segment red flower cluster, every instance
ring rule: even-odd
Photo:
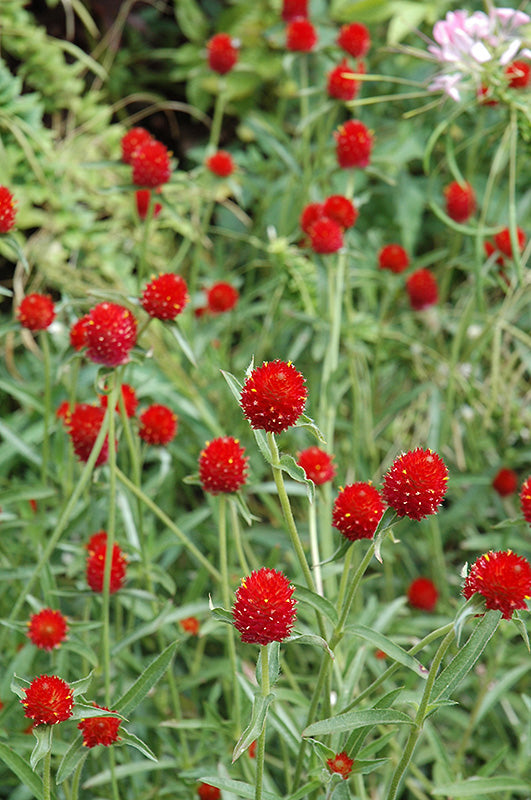
[[[16,212],[16,202],[12,194],[6,186],[0,186],[0,235],[9,232],[14,227]]]
[[[337,39],[337,44],[346,52],[355,58],[361,58],[368,52],[371,43],[369,31],[364,24],[355,22],[349,24],[343,25]]]
[[[332,462],[334,457],[316,446],[312,446],[299,453],[297,464],[303,468],[307,478],[311,480],[317,485],[321,485],[332,480],[336,473],[336,469]]]
[[[207,306],[209,311],[216,314],[231,311],[236,305],[239,298],[239,293],[237,289],[227,282],[218,282],[211,287],[207,292]]]
[[[436,281],[433,275],[429,270],[422,268],[411,274],[406,281],[406,288],[409,298],[411,307],[415,310],[422,310],[436,303],[438,299],[438,289]]]
[[[385,246],[379,251],[378,260],[379,268],[389,270],[396,274],[398,274],[406,270],[410,263],[408,253],[401,245],[394,243]]]
[[[311,247],[315,253],[326,254],[330,254],[336,252],[343,247],[344,242],[343,237],[343,230],[339,224],[334,220],[324,216],[316,220],[311,227],[309,233]]]
[[[510,258],[513,258],[513,251],[511,237],[509,228],[506,228],[494,236],[494,242],[496,247],[501,253]],[[525,245],[526,241],[526,236],[524,232],[521,228],[517,227],[517,235],[518,249],[521,253]]]
[[[192,616],[187,618],[180,620],[180,624],[183,630],[188,633],[192,635],[197,636],[199,632],[200,625],[199,621],[196,617]]]
[[[139,434],[140,438],[148,444],[158,446],[164,446],[170,443],[177,433],[177,417],[173,411],[164,405],[158,404],[153,404],[142,413],[139,418],[140,423]]]
[[[467,221],[472,214],[476,211],[477,206],[475,194],[473,189],[469,183],[460,184],[455,180],[444,189],[444,193],[446,204],[446,214],[453,220],[459,223]]]
[[[54,320],[56,315],[52,298],[48,295],[35,293],[25,296],[18,307],[17,314],[20,324],[27,329],[34,331],[44,330],[48,328]]]
[[[77,458],[83,462],[87,461],[98,436],[105,413],[103,408],[84,403],[77,403],[73,410],[65,420],[69,435]],[[99,466],[107,462],[108,456],[108,438],[106,437],[94,466]]]
[[[197,789],[197,793],[200,799],[201,800],[220,800],[221,796],[220,789],[209,784],[205,783],[200,783]]]
[[[282,14],[282,18],[285,22],[289,22],[299,17],[307,18],[308,14],[308,0],[283,0]]]
[[[492,486],[499,495],[503,497],[507,496],[516,492],[518,483],[518,476],[513,470],[506,468],[501,468],[492,481]]]
[[[429,449],[424,450],[420,448],[404,453],[395,460],[383,479],[383,497],[387,504],[395,510],[399,517],[407,516],[411,519],[419,520],[436,512],[447,491],[448,470],[439,455]]]
[[[485,606],[487,610],[501,610],[504,619],[510,619],[515,609],[527,609],[526,599],[531,596],[531,566],[526,559],[509,550],[505,552],[489,552],[478,558],[469,571],[463,587],[463,595],[467,600],[475,593],[481,594],[485,600]]]
[[[365,72],[363,62],[358,62],[356,70],[351,69],[346,58],[344,58],[339,65],[334,68],[328,75],[327,80],[327,92],[330,97],[346,101],[352,100],[357,96],[360,86],[360,82],[351,76]]]
[[[70,331],[70,343],[73,348],[78,351],[87,346],[87,326],[91,317],[87,314],[82,317],[72,324]]]
[[[349,757],[346,752],[343,751],[332,758],[327,759],[326,763],[331,772],[340,774],[345,781],[351,773],[354,762],[354,760]]]
[[[430,612],[433,611],[436,606],[439,594],[437,589],[433,582],[429,579],[424,577],[419,577],[413,581],[408,588],[407,595],[410,605],[416,608]]]
[[[164,144],[152,138],[151,138],[137,148],[132,157],[132,180],[135,185],[148,188],[155,188],[169,181],[171,173],[170,154]]]
[[[509,87],[511,88],[520,89],[525,88],[529,85],[531,78],[531,66],[527,61],[515,60],[506,67],[505,74],[509,79]]]
[[[332,524],[350,541],[373,537],[384,512],[384,506],[380,493],[369,483],[357,482],[341,489],[335,501],[332,513]]]
[[[294,425],[304,410],[307,394],[304,377],[291,363],[278,360],[271,362],[264,362],[262,366],[255,368],[245,382],[241,393],[240,404],[246,417],[254,429],[260,429],[274,433],[279,433]]]
[[[71,687],[63,680],[56,676],[41,675],[33,680],[28,688],[24,688],[25,696],[21,701],[25,711],[25,717],[34,720],[35,725],[47,724],[52,725],[65,721],[72,716],[73,706],[73,695]]]
[[[332,195],[325,200],[323,204],[319,203],[311,203],[304,207],[299,220],[301,228],[309,235],[312,249],[316,252],[323,254],[327,254],[335,252],[343,246],[343,232],[354,225],[358,216],[358,211],[350,200],[342,195]]]
[[[92,591],[99,593],[103,592],[105,564],[107,549],[107,532],[101,531],[92,536],[87,546],[88,554],[86,566],[86,574],[87,582]],[[118,544],[114,543],[113,547],[109,591],[111,594],[117,592],[122,586],[125,580],[127,559]]]
[[[153,138],[147,130],[141,127],[136,127],[125,133],[121,141],[122,162],[132,165],[134,156],[141,146],[153,140]]]
[[[297,17],[287,24],[286,31],[286,48],[291,51],[304,52],[309,52],[317,45],[318,38],[316,30],[312,23],[307,19],[303,17]]]
[[[364,168],[369,164],[373,142],[371,134],[364,124],[357,120],[350,120],[341,125],[334,134],[336,142],[336,154],[339,166],[342,168]]]
[[[135,193],[137,212],[141,220],[145,220],[147,216],[151,199],[151,189],[138,189]],[[159,203],[155,203],[153,210],[153,218],[157,217],[162,209],[162,205]]]
[[[245,449],[241,447],[238,440],[231,437],[220,437],[207,443],[200,455],[199,462],[199,476],[203,489],[212,494],[236,492],[245,483],[248,459],[245,455]]]
[[[114,303],[102,302],[90,310],[84,325],[84,333],[87,349],[87,356],[96,363],[111,367],[119,366],[126,363],[129,359],[130,352],[136,343],[137,333],[137,322],[133,314],[125,307]]]
[[[228,177],[235,171],[235,165],[231,155],[228,151],[220,150],[207,158],[205,162],[206,167],[214,174],[219,177]]]
[[[33,615],[28,622],[28,636],[33,643],[38,647],[45,650],[51,650],[58,647],[66,637],[68,629],[67,623],[65,617],[58,611],[49,608],[45,608]]]
[[[125,411],[128,418],[134,417],[139,402],[134,388],[128,384],[121,384],[121,390]],[[101,407],[105,409],[108,407],[108,395],[100,395],[99,398]],[[115,408],[116,412],[120,412],[120,405],[118,400]]]
[[[122,720],[118,717],[103,716],[101,717],[89,717],[81,720],[77,727],[82,732],[83,742],[83,746],[90,748],[94,747],[98,745],[109,746],[119,739],[118,730]],[[94,708],[99,708],[106,711],[111,711],[106,707],[102,707],[93,702]]]
[[[234,40],[227,33],[218,33],[211,38],[207,44],[207,58],[209,67],[216,72],[223,75],[232,70],[238,59],[238,49]]]
[[[274,569],[262,568],[243,579],[236,593],[236,600],[232,609],[234,624],[241,636],[242,642],[265,645],[275,641],[281,642],[290,635],[296,618],[296,602],[292,597],[294,588],[283,573]]]
[[[173,273],[164,273],[154,278],[145,286],[141,299],[142,308],[152,317],[162,320],[173,320],[182,312],[189,300],[187,284],[182,277]]]
[[[531,476],[526,479],[523,485],[520,494],[520,500],[521,510],[523,515],[527,522],[531,524]]]

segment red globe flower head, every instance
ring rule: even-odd
[[[153,278],[144,289],[141,300],[142,307],[152,317],[162,320],[173,320],[182,312],[189,300],[187,284],[182,277],[173,273],[165,273]]]
[[[309,231],[310,241],[310,245],[314,252],[322,254],[330,254],[336,252],[343,247],[344,242],[343,237],[343,228],[334,220],[327,217],[320,217],[312,226]]]
[[[236,492],[246,482],[248,457],[245,457],[245,449],[241,447],[238,440],[231,437],[220,437],[207,443],[200,455],[199,462],[199,477],[204,491],[214,494]]]
[[[284,362],[277,359],[271,362],[264,362],[261,367],[255,368],[246,380],[243,387],[240,399],[240,404],[246,417],[254,429],[260,429],[274,433],[279,433],[294,425],[304,410],[307,394],[304,377],[290,362]]]
[[[349,758],[347,754],[344,751],[327,760],[326,762],[329,769],[332,773],[338,773],[345,780],[349,777],[354,763],[353,759]]]
[[[28,623],[28,636],[33,643],[38,647],[45,650],[51,650],[58,647],[66,637],[68,629],[67,623],[65,617],[58,611],[49,608],[45,608],[33,615]]]
[[[201,800],[220,800],[221,796],[220,789],[209,784],[205,783],[200,783],[197,789],[197,793],[200,799]]]
[[[136,127],[125,133],[121,141],[122,162],[132,165],[134,156],[139,148],[144,144],[154,139],[148,131],[141,127]]]
[[[415,310],[422,310],[436,303],[438,299],[438,290],[436,281],[433,275],[429,270],[422,268],[411,274],[406,282],[406,289],[409,296],[411,307]]]
[[[302,52],[308,52],[312,50],[317,43],[318,39],[317,33],[312,23],[307,18],[298,17],[289,22],[286,28],[286,48],[291,51]]]
[[[9,232],[14,227],[16,214],[16,202],[12,194],[6,186],[0,186],[0,235]]]
[[[87,346],[87,329],[90,319],[90,315],[86,314],[71,325],[70,332],[70,343],[73,348],[78,351]]]
[[[323,204],[319,203],[309,203],[303,209],[299,221],[300,226],[303,231],[309,234],[311,228],[316,221],[324,216]]]
[[[388,269],[394,273],[398,274],[406,270],[410,263],[408,253],[403,247],[398,244],[393,243],[385,246],[379,251],[378,260],[379,268],[384,269]]]
[[[44,330],[48,328],[54,320],[56,315],[53,302],[50,296],[35,293],[25,296],[18,307],[17,314],[20,324],[27,329],[34,331]]]
[[[354,22],[342,26],[336,43],[346,52],[355,58],[361,58],[368,52],[371,43],[369,31],[364,24]]]
[[[446,204],[446,214],[453,220],[459,223],[467,221],[472,214],[476,211],[477,206],[475,192],[469,183],[460,184],[456,181],[454,181],[444,188],[444,193]]]
[[[501,468],[492,481],[492,486],[499,495],[503,497],[507,496],[516,492],[518,484],[518,476],[514,470],[506,468]]]
[[[69,420],[65,420],[75,453],[78,459],[83,462],[87,461],[98,436],[105,413],[104,409],[89,404],[81,403],[75,405],[70,415]],[[107,462],[108,456],[108,438],[106,438],[94,465],[99,466]]]
[[[505,552],[495,552],[491,551],[478,558],[469,571],[463,587],[463,595],[467,600],[475,593],[481,594],[485,600],[485,606],[487,610],[500,610],[504,619],[510,619],[515,609],[527,609],[526,601],[531,593],[531,567],[526,558],[519,556],[509,550]]]
[[[207,292],[207,302],[208,310],[212,313],[221,313],[231,311],[236,305],[239,298],[239,293],[237,289],[227,282],[218,282],[211,287]]]
[[[86,324],[86,335],[87,355],[93,362],[110,367],[118,366],[128,362],[131,350],[136,343],[137,335],[137,321],[133,314],[125,307],[114,303],[102,302],[90,310]]]
[[[242,642],[265,645],[274,641],[281,642],[290,635],[296,618],[296,602],[292,597],[294,588],[283,573],[273,569],[263,568],[242,579],[241,585],[236,592],[236,598],[232,611],[235,626],[241,636]]]
[[[329,72],[327,79],[327,92],[329,96],[340,100],[349,101],[354,99],[358,93],[360,86],[360,82],[352,77],[356,72],[350,68],[346,59],[343,59],[341,63]],[[357,72],[363,71],[363,66],[360,61],[358,65]]]
[[[238,60],[239,51],[235,41],[227,33],[218,33],[211,38],[207,44],[207,58],[209,67],[216,72],[220,74],[225,74],[233,69]]]
[[[506,67],[505,74],[509,79],[509,87],[511,88],[520,89],[525,88],[529,85],[531,78],[531,68],[529,63],[525,61],[515,60]]]
[[[185,632],[189,633],[194,636],[198,636],[200,625],[199,621],[196,617],[192,616],[187,618],[180,620],[180,624],[182,628]]]
[[[341,489],[334,503],[332,514],[332,523],[349,541],[355,541],[364,538],[372,539],[384,512],[384,505],[379,492],[370,483],[356,482]]]
[[[494,239],[497,249],[502,253],[508,257],[513,257],[513,252],[510,232],[509,228],[506,228],[494,236]],[[526,236],[523,230],[518,227],[517,230],[517,234],[518,248],[520,252],[522,251],[526,242]]]
[[[350,120],[341,125],[334,134],[336,142],[336,152],[338,163],[341,168],[364,168],[369,164],[373,142],[372,137],[369,131],[363,123],[357,120]]]
[[[523,515],[527,522],[531,524],[531,476],[526,479],[523,485],[520,494],[520,500],[521,510]]]
[[[120,739],[118,732],[121,721],[120,717],[103,716],[101,717],[89,717],[81,720],[77,727],[82,732],[83,742],[83,746],[90,748],[94,747],[98,745],[109,746]],[[107,707],[98,705],[93,702],[94,708],[99,708],[106,711],[111,711]]]
[[[140,438],[148,444],[153,445],[165,446],[170,443],[177,433],[177,416],[172,410],[165,406],[160,404],[153,404],[142,413],[139,418],[140,423],[139,434]]]
[[[49,724],[53,725],[67,720],[72,716],[73,704],[73,693],[71,687],[63,680],[56,676],[41,675],[33,680],[28,688],[24,688],[25,696],[21,701],[25,711],[25,717],[34,720],[35,725]]]
[[[107,534],[102,531],[92,537],[89,543],[89,553],[86,564],[86,576],[87,582],[92,591],[99,593],[103,592],[104,581],[105,563],[107,548]],[[111,594],[116,592],[122,587],[125,580],[127,559],[120,547],[116,542],[113,546],[109,591]]]
[[[125,383],[121,385],[121,390],[126,416],[129,418],[134,417],[139,403],[135,390],[131,385]],[[100,395],[99,398],[101,407],[105,409],[108,407],[108,395]],[[115,408],[116,412],[120,413],[120,404],[118,400]]]
[[[149,188],[155,188],[169,181],[171,173],[170,155],[166,147],[159,141],[152,139],[141,145],[135,152],[132,159],[132,177],[133,183],[137,186]]]
[[[308,15],[308,0],[283,0],[282,15],[282,19],[286,22],[290,22],[299,17],[306,18]]]
[[[395,460],[383,479],[383,497],[387,504],[395,510],[399,517],[407,516],[411,519],[419,520],[429,515],[436,513],[447,491],[448,469],[438,454],[428,449],[424,450],[420,447],[401,455]]]
[[[349,199],[342,195],[333,195],[326,199],[323,206],[323,215],[335,221],[345,230],[353,227],[358,217],[358,211]]]
[[[92,535],[89,541],[85,546],[89,554],[89,555],[93,555],[98,550],[102,548],[106,549],[107,538],[107,534],[105,530],[101,530]]]
[[[336,473],[336,469],[333,463],[333,457],[318,447],[312,446],[299,453],[297,464],[303,468],[307,478],[312,480],[317,485],[321,485],[332,480]]]
[[[235,168],[234,162],[230,153],[224,150],[220,150],[215,153],[206,159],[205,164],[208,169],[214,174],[219,177],[228,177],[234,172]]]
[[[140,189],[135,192],[135,197],[138,216],[143,220],[145,220],[147,216],[151,200],[151,193],[150,189]],[[155,203],[153,210],[153,218],[156,218],[160,213],[162,209],[162,205],[159,203]]]
[[[433,582],[429,579],[424,577],[419,577],[413,581],[408,588],[407,595],[410,605],[416,608],[430,612],[434,610],[438,599],[439,594],[437,589]]]

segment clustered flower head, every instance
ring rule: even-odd
[[[299,17],[307,18],[308,14],[308,0],[283,0],[283,4],[281,16],[284,21],[289,22]]]
[[[73,708],[73,693],[70,685],[57,676],[41,675],[33,680],[28,688],[24,688],[25,697],[21,701],[25,711],[25,717],[34,720],[35,725],[47,724],[52,725],[65,721],[72,716]]]
[[[139,402],[134,388],[128,384],[125,383],[121,385],[121,391],[126,417],[131,418],[135,415]],[[108,406],[108,395],[104,394],[99,396],[100,404],[102,408],[106,409]],[[119,414],[120,408],[120,403],[118,399],[115,409]]]
[[[171,173],[170,154],[164,144],[152,138],[150,138],[136,149],[132,157],[132,181],[137,186],[154,189],[169,181]]]
[[[233,309],[237,304],[239,297],[239,291],[233,286],[226,282],[219,282],[212,285],[207,292],[207,307],[210,312],[215,314],[227,312]]]
[[[45,330],[51,325],[56,315],[53,302],[51,296],[36,293],[25,295],[18,308],[17,313],[18,319],[21,325],[26,328],[33,331]]]
[[[291,51],[306,52],[313,50],[318,40],[316,29],[308,19],[303,17],[297,17],[287,24],[286,31],[286,48]]]
[[[303,468],[307,478],[311,480],[317,485],[322,485],[332,480],[336,473],[336,469],[333,463],[333,457],[318,447],[312,446],[299,453],[297,462],[299,466]]]
[[[65,423],[77,458],[84,463],[88,460],[97,438],[106,412],[103,408],[84,403],[77,403],[65,419]],[[106,436],[104,442],[95,462],[95,466],[99,466],[107,462],[108,456],[108,440]]]
[[[381,248],[378,255],[378,264],[380,269],[387,269],[396,274],[398,274],[406,270],[410,263],[407,251],[400,245],[395,243],[391,243]]]
[[[495,552],[491,551],[479,557],[469,570],[463,588],[463,595],[467,600],[476,593],[481,594],[485,601],[485,609],[490,610],[500,610],[504,619],[510,619],[516,609],[527,609],[526,600],[531,596],[531,566],[527,560],[509,550],[505,552]]]
[[[162,320],[173,320],[182,312],[189,300],[187,284],[182,277],[173,273],[163,273],[154,278],[145,286],[141,299],[142,308],[152,317]]]
[[[76,320],[71,326],[70,331],[70,344],[77,352],[87,346],[87,327],[90,317],[88,314]]]
[[[244,383],[240,398],[240,404],[246,417],[254,429],[260,429],[274,433],[279,433],[294,425],[304,410],[307,394],[304,376],[289,362],[284,362],[278,359],[271,362],[264,362],[261,366],[254,369]]]
[[[361,58],[368,52],[371,43],[369,31],[366,26],[361,23],[353,22],[342,26],[337,39],[337,45],[354,58]]]
[[[14,227],[16,214],[16,202],[12,194],[8,188],[4,186],[0,186],[0,234],[4,234],[9,232]]]
[[[513,256],[513,249],[510,231],[511,230],[507,227],[494,236],[494,242],[498,251],[511,259]],[[525,245],[527,237],[523,230],[517,226],[516,233],[516,237],[519,251],[521,252]]]
[[[232,156],[228,151],[223,150],[219,150],[207,158],[205,162],[206,167],[214,174],[219,177],[228,177],[235,171],[235,165]]]
[[[92,748],[98,745],[109,746],[119,739],[118,732],[121,721],[120,717],[104,716],[99,717],[89,717],[81,720],[77,727],[82,732],[83,742],[83,747]],[[107,711],[111,711],[107,707],[98,705],[93,703],[94,707]]]
[[[369,483],[363,482],[356,482],[341,489],[334,503],[332,514],[332,524],[350,541],[373,537],[384,512],[384,506],[379,491]]]
[[[199,620],[195,616],[191,616],[180,620],[180,624],[182,628],[185,632],[189,633],[194,636],[197,636],[199,632],[200,626]]]
[[[311,247],[314,252],[322,254],[330,254],[336,252],[343,247],[344,242],[343,235],[343,229],[336,221],[328,217],[324,216],[316,220],[310,228],[309,233]]]
[[[87,356],[96,363],[111,367],[122,365],[129,361],[130,352],[136,343],[137,333],[137,321],[133,314],[125,307],[114,303],[104,302],[94,307],[89,313],[84,324],[84,336],[87,349]]]
[[[59,647],[61,643],[65,640],[68,629],[67,622],[61,611],[45,608],[31,617],[28,623],[28,636],[33,643],[40,649],[49,650]]]
[[[422,310],[436,303],[438,299],[438,289],[435,277],[428,269],[421,268],[410,275],[406,282],[406,289],[408,294],[411,307],[415,310]]]
[[[198,785],[197,789],[197,793],[200,799],[201,800],[220,800],[221,797],[221,793],[219,788],[203,782]]]
[[[531,67],[530,63],[520,60],[515,60],[506,67],[505,72],[506,77],[509,79],[509,88],[520,89],[525,88],[529,85],[531,78]]]
[[[358,217],[358,211],[350,200],[342,195],[332,195],[322,203],[311,203],[306,205],[301,213],[299,222],[302,230],[309,235],[311,248],[317,253],[328,254],[335,252],[344,245],[343,232],[354,225]]]
[[[523,485],[520,494],[520,504],[522,513],[527,522],[531,524],[531,476],[526,479]]]
[[[434,583],[430,579],[423,577],[419,577],[411,582],[407,591],[407,595],[410,605],[416,608],[430,612],[434,610],[439,596],[439,593]]]
[[[92,591],[99,593],[103,592],[106,553],[107,553],[107,532],[101,531],[92,536],[87,545],[88,554],[86,566],[86,574],[87,582]],[[127,557],[116,542],[113,546],[109,590],[111,594],[117,592],[122,586],[125,580],[126,573]]]
[[[349,120],[339,127],[334,134],[336,142],[336,154],[339,166],[342,168],[364,168],[369,165],[373,141],[371,134],[365,125],[360,120]]]
[[[207,58],[210,69],[222,75],[231,71],[237,62],[238,58],[238,47],[235,40],[225,33],[217,33],[207,42]]]
[[[348,778],[352,771],[354,760],[348,756],[346,752],[342,751],[334,756],[333,758],[328,758],[326,762],[330,772],[340,774],[345,781]]]
[[[492,486],[497,493],[502,497],[505,497],[516,492],[518,484],[518,476],[514,470],[507,468],[501,468],[494,477],[492,482]]]
[[[451,219],[459,223],[466,222],[475,211],[477,207],[475,194],[473,189],[469,183],[460,184],[455,180],[444,189],[444,193],[446,204],[446,212]]]
[[[241,447],[238,440],[232,437],[227,436],[217,438],[207,443],[200,455],[199,462],[199,476],[203,489],[212,494],[236,492],[244,484],[246,479],[248,459],[245,455],[245,449]]]
[[[394,462],[384,477],[382,495],[387,504],[394,509],[399,517],[407,516],[414,520],[420,520],[429,515],[436,513],[447,491],[448,469],[438,454],[429,449],[424,450],[420,447],[400,455]]]
[[[132,165],[134,156],[139,148],[144,144],[153,140],[152,135],[145,129],[141,127],[135,127],[127,132],[122,138],[121,142],[122,162]]]
[[[242,642],[266,645],[274,641],[281,642],[290,635],[296,618],[296,602],[292,597],[294,588],[282,572],[267,568],[263,568],[242,579],[241,585],[236,592],[236,598],[232,611],[235,626],[241,636]]]
[[[178,422],[176,414],[166,406],[159,404],[153,404],[146,409],[139,417],[140,426],[139,431],[140,438],[148,444],[156,446],[164,446],[170,443],[176,435]]]
[[[363,62],[358,62],[356,70],[351,69],[345,57],[328,75],[327,80],[327,94],[331,97],[345,101],[353,100],[357,96],[360,86],[360,82],[351,76],[365,72]]]

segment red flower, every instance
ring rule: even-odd
[[[526,479],[523,485],[520,494],[520,498],[521,510],[523,515],[527,522],[531,523],[531,476]]]
[[[180,620],[180,624],[184,631],[189,633],[192,635],[197,636],[199,632],[200,625],[199,621],[196,617],[192,616],[187,618]]]
[[[342,49],[355,58],[363,57],[369,50],[371,42],[369,32],[365,25],[356,22],[343,25],[338,36],[337,43]]]
[[[308,15],[308,0],[283,0],[282,19],[287,22],[291,22],[298,17],[306,18]]]
[[[317,43],[318,39],[317,33],[312,23],[306,18],[298,17],[289,22],[286,28],[286,48],[291,51],[304,52],[308,52],[312,50]]]
[[[409,257],[407,252],[401,245],[392,243],[385,246],[379,251],[378,258],[379,268],[384,269],[388,269],[394,273],[398,274],[404,271],[409,265]]]
[[[509,228],[506,228],[494,236],[494,239],[496,247],[500,252],[509,257],[513,256],[511,237]],[[522,251],[526,242],[526,236],[522,229],[517,226],[517,238],[519,251]]]
[[[333,457],[316,446],[312,446],[299,453],[297,464],[304,469],[307,478],[312,480],[317,485],[321,485],[332,480],[336,473],[336,469],[332,462]]]
[[[92,536],[87,546],[89,553],[86,564],[86,576],[87,582],[92,591],[99,593],[103,591],[105,563],[107,548],[107,535],[104,530]],[[127,559],[118,544],[114,543],[113,547],[109,591],[111,594],[117,592],[122,586],[125,580]]]
[[[317,253],[324,254],[330,254],[336,252],[343,247],[343,229],[336,221],[327,217],[322,217],[316,220],[309,230],[311,248]]]
[[[70,332],[70,343],[73,348],[78,351],[87,346],[87,329],[90,319],[90,315],[86,314],[71,325]]]
[[[492,486],[499,495],[503,497],[507,496],[516,492],[518,483],[518,476],[513,470],[506,468],[501,468],[492,481]]]
[[[236,600],[232,610],[235,626],[241,636],[242,642],[266,645],[274,641],[281,642],[290,635],[296,618],[296,602],[292,597],[294,588],[283,573],[273,569],[263,568],[242,579],[241,585],[236,592]]]
[[[324,206],[320,203],[310,203],[304,207],[299,220],[300,227],[305,232],[309,234],[310,230],[314,223],[324,215]]]
[[[478,558],[469,571],[463,587],[463,595],[467,600],[475,593],[481,594],[485,600],[486,610],[501,610],[504,619],[510,619],[515,609],[527,609],[526,601],[531,593],[531,566],[526,559],[509,550],[505,552],[495,552],[491,551]]]
[[[326,763],[331,772],[340,774],[343,779],[346,780],[350,774],[354,763],[353,759],[349,758],[347,754],[343,751],[332,758],[327,759]]]
[[[475,194],[473,189],[469,183],[460,184],[456,181],[454,181],[444,188],[444,194],[446,202],[446,214],[453,220],[459,223],[467,221],[471,215],[475,212],[477,207]]]
[[[76,456],[80,461],[87,462],[100,430],[105,413],[104,409],[85,403],[75,404],[68,420],[65,420]],[[108,438],[106,437],[94,466],[99,466],[107,462],[108,454]]]
[[[411,582],[407,591],[407,595],[409,602],[413,607],[430,612],[434,610],[438,599],[439,594],[437,589],[433,582],[429,579],[424,577],[420,577]]]
[[[148,189],[138,189],[135,193],[137,212],[141,220],[145,220],[147,216],[151,199],[151,191]],[[155,203],[153,210],[153,218],[157,217],[162,209],[162,205],[159,203]]]
[[[207,300],[208,310],[212,313],[221,313],[229,311],[233,309],[237,303],[239,298],[239,293],[237,289],[230,284],[225,282],[218,282],[211,287],[207,293]]]
[[[121,385],[121,390],[126,415],[129,419],[135,415],[139,402],[134,388],[126,383]],[[99,398],[101,407],[105,409],[108,407],[108,395],[100,395]],[[115,408],[116,412],[120,412],[120,404],[118,400]]]
[[[208,169],[214,174],[220,177],[228,177],[234,172],[235,166],[234,162],[230,153],[224,150],[219,150],[208,158],[206,159],[205,164]]]
[[[206,783],[200,783],[197,789],[197,793],[200,799],[201,800],[220,800],[221,794],[220,789]]]
[[[357,74],[348,65],[347,59],[342,59],[344,60],[328,74],[327,81],[327,91],[328,95],[334,98],[346,101],[354,100],[359,90],[360,85],[359,81],[350,76]],[[363,71],[363,66],[360,61],[357,68],[357,72]]]
[[[240,402],[244,414],[254,429],[260,429],[270,432],[279,433],[294,425],[304,410],[307,394],[304,377],[296,369],[291,362],[284,362],[277,359],[272,362],[264,362],[261,367],[255,368],[245,382],[241,393]]]
[[[96,363],[111,367],[119,366],[128,362],[130,351],[136,343],[137,333],[137,322],[133,314],[123,306],[107,302],[102,302],[89,311],[86,327],[87,356]]]
[[[134,156],[139,148],[144,144],[153,140],[153,138],[148,131],[141,127],[137,127],[132,129],[125,134],[121,140],[122,162],[132,165]]]
[[[531,77],[531,71],[530,64],[527,62],[519,60],[515,60],[506,67],[505,74],[509,79],[509,87],[519,89],[527,87],[529,85]]]
[[[159,141],[152,139],[141,145],[135,152],[132,159],[132,179],[134,184],[138,186],[150,188],[155,188],[169,181],[171,173],[170,155],[166,147]]]
[[[336,141],[336,152],[338,163],[341,168],[365,168],[369,163],[373,141],[370,133],[364,124],[357,120],[350,120],[341,125],[334,134]]]
[[[364,538],[373,538],[384,511],[384,506],[380,494],[370,483],[356,482],[341,489],[335,501],[332,513],[332,523],[349,541],[355,541]]]
[[[16,202],[12,194],[6,186],[0,186],[0,234],[7,233],[14,227],[16,212]]]
[[[141,300],[142,307],[152,317],[162,320],[173,320],[182,312],[189,300],[187,285],[182,277],[173,273],[164,273],[153,279],[144,289]]]
[[[383,479],[383,497],[387,504],[393,508],[400,517],[407,516],[411,519],[419,520],[431,514],[436,513],[447,491],[448,469],[438,454],[428,449],[424,450],[420,447],[401,455],[395,460]]]
[[[436,303],[438,299],[438,290],[436,280],[429,270],[422,268],[411,274],[406,282],[406,289],[408,293],[411,306],[414,310],[422,310]]]
[[[25,709],[25,717],[33,719],[35,725],[48,724],[53,725],[67,720],[72,716],[73,702],[73,694],[70,686],[63,680],[56,676],[41,675],[33,680],[28,688],[24,689],[25,697],[21,702]]]
[[[164,405],[158,404],[153,404],[142,413],[139,418],[140,423],[139,434],[141,439],[150,445],[159,445],[163,446],[169,444],[175,436],[177,431],[177,417],[173,411]]]
[[[100,745],[109,746],[119,739],[118,730],[122,720],[118,717],[104,716],[100,717],[89,717],[81,720],[77,727],[82,732],[83,742],[83,746],[90,748]],[[99,708],[103,710],[110,711],[107,707],[102,707],[93,702],[94,708]]]
[[[45,650],[51,650],[58,647],[65,638],[68,630],[66,619],[60,612],[49,608],[45,608],[33,615],[28,623],[28,636],[33,643],[38,647]]]
[[[17,315],[21,325],[26,328],[33,331],[45,330],[51,325],[56,315],[53,302],[50,296],[36,293],[30,294],[23,298],[18,308]]]
[[[238,49],[233,39],[227,33],[218,33],[211,38],[207,44],[207,52],[208,64],[210,68],[220,74],[224,74],[232,70],[238,59]]]
[[[56,412],[56,418],[61,419],[64,425],[68,426],[70,419],[70,401],[63,401],[57,409]]]
[[[323,215],[335,221],[344,229],[349,229],[354,225],[358,217],[358,212],[351,201],[343,195],[333,195],[326,199],[323,206]]]
[[[199,477],[204,490],[212,494],[236,492],[245,482],[246,478],[248,458],[244,455],[245,449],[239,445],[239,441],[231,437],[221,437],[207,443],[200,455],[199,462]]]

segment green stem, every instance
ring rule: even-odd
[[[51,412],[51,362],[49,344],[47,331],[42,331],[40,341],[43,354],[44,366],[44,415],[43,420],[44,430],[43,434],[42,455],[41,478],[43,484],[45,484],[47,475],[49,458],[49,431]]]
[[[232,532],[241,569],[244,575],[249,575],[251,571],[246,557],[243,545],[236,503],[234,499],[230,498],[229,504],[231,521]]]
[[[75,770],[73,775],[71,791],[71,796],[70,800],[78,800],[79,788],[82,770],[85,762],[85,758],[82,758]]]
[[[315,495],[313,502],[309,502],[309,525],[310,545],[312,560],[313,571],[315,576],[315,584],[317,593],[324,597],[324,590],[321,572],[320,561],[319,545],[317,527],[317,511],[316,507],[317,499],[317,495]]]
[[[221,583],[223,606],[225,609],[229,609],[231,604],[231,592],[229,579],[228,564],[227,532],[226,527],[226,497],[222,493],[219,498],[219,515],[218,524]],[[241,715],[239,689],[237,675],[236,653],[234,635],[234,629],[232,625],[229,627],[227,640],[232,680],[232,693],[233,715],[235,731],[235,738],[239,738],[241,731]],[[230,701],[227,707],[231,707]]]
[[[514,260],[516,265],[519,285],[522,286],[523,276],[523,268],[521,255],[517,232],[516,193],[517,146],[518,129],[515,109],[511,108],[510,124],[509,128],[510,132],[509,147],[509,225],[511,246]]]
[[[50,749],[46,753],[44,757],[43,770],[43,800],[51,800],[51,755],[52,757],[51,748],[51,736],[50,739]]]
[[[262,794],[265,752],[266,726],[265,721],[263,728],[258,740],[257,746],[256,769],[255,800],[262,800]],[[266,645],[261,647],[260,653],[261,655],[261,692],[263,697],[267,697],[270,693],[269,670],[269,653]]]
[[[147,212],[143,224],[142,234],[137,271],[137,281],[138,293],[140,294],[144,280],[146,276],[147,268],[146,270],[147,260],[146,255],[149,236],[149,232],[154,215],[155,200],[153,191],[150,189],[150,198]]]
[[[209,153],[217,150],[219,143],[226,100],[226,95],[224,90],[224,86],[222,86],[216,98],[209,139],[208,148]]]
[[[116,775],[115,758],[115,753],[113,747],[108,747],[109,755],[109,760],[113,800],[120,800],[118,786]]]
[[[347,619],[354,599],[362,578],[375,552],[375,543],[373,541],[359,565],[353,578],[349,585],[343,605],[341,610],[339,619],[331,639],[330,644],[331,649],[335,649],[334,648],[343,636],[344,626]]]

